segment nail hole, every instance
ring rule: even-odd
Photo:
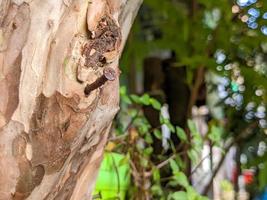
[[[87,97],[90,93],[90,92],[87,86],[89,85],[87,85],[84,90],[85,97],[86,95]]]

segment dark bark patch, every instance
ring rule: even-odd
[[[45,173],[44,167],[41,165],[37,165],[39,166],[34,167],[32,172],[33,176],[33,182],[35,186],[38,186],[41,182]]]
[[[32,145],[32,151],[33,153],[31,162],[34,168],[35,167],[40,165],[44,166],[45,173],[49,174],[60,170],[69,154],[70,150],[71,143],[80,129],[84,126],[87,118],[86,114],[87,114],[86,110],[80,110],[78,107],[79,99],[75,97],[71,98],[66,98],[56,92],[56,94],[48,98],[41,94],[37,99],[37,102],[35,110],[32,116],[30,128],[31,128],[30,135],[30,141]]]
[[[34,188],[40,184],[42,180],[45,173],[44,171],[44,167],[41,165],[34,167],[33,168],[30,162],[27,158],[25,154],[27,141],[26,142],[27,134],[23,134],[19,136],[13,141],[13,155],[17,161],[18,167],[19,167],[20,175],[17,182],[15,195],[14,193],[13,198],[14,199],[24,199],[28,196],[30,195]]]

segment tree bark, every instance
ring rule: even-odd
[[[119,108],[119,76],[118,61],[132,23],[142,0],[22,0],[0,0],[0,134],[0,200],[17,199],[71,199],[75,200],[90,199],[106,142],[113,118]],[[115,80],[110,79],[100,85],[88,94],[84,93],[84,88],[99,79],[108,66],[115,75]]]

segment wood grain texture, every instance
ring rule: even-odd
[[[0,158],[0,200],[19,199],[30,199],[34,200],[49,199],[71,199],[75,200],[90,199],[99,167],[102,159],[103,150],[107,140],[113,118],[119,109],[119,75],[118,62],[129,31],[142,0],[26,0],[0,0],[0,7]],[[93,82],[102,75],[106,66],[114,69],[116,73],[115,81],[108,81],[99,88],[93,91],[87,97],[84,93],[85,86]]]

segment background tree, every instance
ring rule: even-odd
[[[199,0],[185,1],[181,0],[163,1],[145,0],[133,29],[127,50],[123,54],[122,66],[124,72],[131,78],[123,79],[126,85],[128,79],[132,83],[142,76],[146,78],[154,73],[146,73],[156,65],[157,70],[161,72],[161,78],[151,79],[151,86],[160,86],[165,96],[165,102],[169,103],[171,119],[174,125],[178,125],[187,129],[188,137],[191,133],[187,126],[187,121],[191,116],[192,107],[201,104],[208,104],[210,109],[210,126],[215,125],[224,129],[219,136],[222,146],[226,152],[234,145],[239,151],[236,158],[238,164],[243,164],[238,166],[240,174],[242,168],[252,166],[266,176],[266,166],[263,155],[257,155],[257,161],[253,161],[261,143],[265,141],[266,135],[266,88],[267,84],[266,55],[266,40],[267,30],[266,26],[267,12],[266,4],[260,0],[215,1]],[[166,60],[161,63],[162,69],[158,70],[158,64],[164,52],[172,52],[175,57],[166,69]],[[172,107],[171,102],[174,94],[176,94],[174,102],[188,102],[186,112],[180,112],[176,110],[177,106]],[[224,155],[218,165],[213,167],[213,177],[203,191],[204,195],[210,190],[212,182],[224,160]],[[210,96],[214,90],[219,98],[219,102],[210,105]],[[148,65],[146,59],[144,63],[144,75],[142,70],[143,60],[147,57],[156,57],[155,61]],[[142,92],[139,82],[135,81],[137,87],[130,87],[131,91],[137,93]],[[240,163],[240,158],[245,155],[252,161],[245,164]],[[218,106],[223,109],[223,113],[218,115],[214,109]],[[216,77],[221,80],[214,83],[208,80],[212,77]],[[181,124],[177,123],[176,117],[185,118]],[[263,179],[259,177],[261,188],[265,185]],[[146,90],[147,78],[144,87],[145,91],[153,95],[155,93]],[[180,93],[182,84],[186,84],[184,92]],[[185,169],[190,174],[190,164]],[[249,152],[247,147],[252,147],[253,151]],[[189,149],[185,144],[184,148]],[[189,102],[187,100],[189,94]],[[180,145],[176,143],[176,147]]]

